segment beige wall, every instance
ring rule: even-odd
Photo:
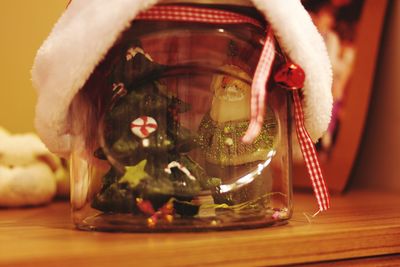
[[[33,131],[34,105],[35,107],[36,96],[30,80],[30,70],[36,51],[39,47],[50,31],[55,22],[65,8],[67,0],[0,0],[0,110],[0,126],[1,126],[13,132],[20,132]]]

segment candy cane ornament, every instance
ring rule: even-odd
[[[128,92],[123,83],[114,83],[112,86],[112,93],[113,93],[111,102],[111,106],[113,107],[117,100],[127,95]]]
[[[167,168],[164,169],[165,172],[169,174],[173,173],[172,172],[171,169],[176,167],[177,168],[185,174],[186,174],[188,178],[194,181],[197,179],[190,173],[190,172],[187,168],[178,162],[176,161],[172,161],[172,162],[168,164]]]

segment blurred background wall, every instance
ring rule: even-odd
[[[358,158],[353,170],[353,186],[359,186],[385,190],[400,191],[400,0],[392,0],[389,5],[378,62],[377,70],[371,100],[364,136],[359,151]]]
[[[49,33],[57,19],[66,7],[67,0],[36,0],[32,1],[22,0],[0,0],[0,7],[0,101],[0,126],[1,126],[13,132],[19,132],[34,131],[33,123],[36,94],[31,84],[30,75],[30,71],[36,51]]]

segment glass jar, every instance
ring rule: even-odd
[[[292,214],[291,165],[291,110],[288,93],[274,86],[273,81],[268,84],[267,109],[262,131],[252,144],[245,144],[240,140],[249,126],[251,81],[261,53],[265,33],[264,28],[249,24],[211,24],[207,23],[135,20],[129,29],[125,31],[93,73],[73,102],[71,112],[74,132],[71,166],[72,185],[71,198],[74,224],[81,229],[111,231],[194,231],[251,228],[285,223]],[[218,8],[257,18],[262,26],[266,23],[253,7],[226,5],[201,5],[202,8]],[[284,60],[277,57],[275,66]]]

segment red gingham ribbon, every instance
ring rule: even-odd
[[[296,131],[300,146],[307,168],[313,187],[315,195],[316,196],[319,208],[319,211],[323,211],[327,210],[330,206],[329,196],[323,176],[316,153],[313,141],[312,140],[304,125],[304,114],[302,109],[301,102],[298,90],[293,91],[294,109],[295,123],[296,127]]]
[[[246,143],[251,143],[258,136],[261,131],[262,125],[264,121],[265,106],[267,95],[266,85],[271,73],[271,69],[275,58],[275,46],[273,34],[270,28],[267,33],[264,46],[262,51],[260,57],[254,76],[252,84],[251,101],[251,118],[249,126],[242,140]]]
[[[248,23],[258,27],[263,27],[259,21],[243,15],[223,10],[196,7],[186,6],[176,6],[168,5],[166,6],[157,6],[138,15],[136,20],[156,20],[175,21],[220,24],[237,24]],[[251,118],[248,130],[243,138],[243,142],[251,143],[261,131],[265,111],[266,95],[267,94],[266,85],[271,73],[271,69],[275,58],[275,42],[272,31],[269,26],[268,28],[264,46],[255,73],[252,84],[251,103]],[[298,90],[294,90],[293,94],[296,131],[300,146],[314,190],[320,211],[329,209],[329,195],[323,177],[316,153],[314,145],[304,125],[304,114],[302,108]]]
[[[234,24],[247,23],[252,24],[258,27],[262,27],[261,23],[257,20],[240,14],[223,10],[197,7],[185,6],[165,5],[167,6],[156,6],[146,11],[139,14],[135,19],[138,20],[157,20],[172,21],[195,22],[203,23],[220,24]]]

